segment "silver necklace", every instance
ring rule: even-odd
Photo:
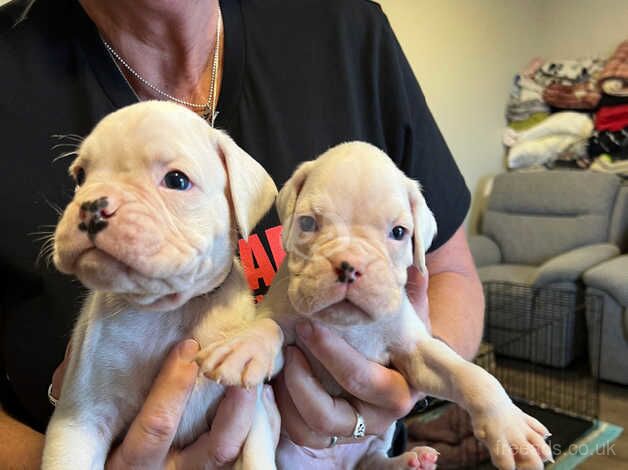
[[[218,3],[218,14],[216,30],[216,38],[212,64],[212,69],[209,94],[206,103],[193,103],[173,96],[162,90],[148,81],[143,77],[121,57],[119,53],[101,36],[101,40],[110,54],[126,69],[143,84],[160,95],[180,104],[193,108],[203,110],[201,115],[204,119],[208,120],[213,127],[216,118],[218,114],[216,110],[216,80],[219,68],[220,54],[221,14],[220,7]]]

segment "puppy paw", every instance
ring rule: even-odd
[[[200,372],[208,378],[227,386],[238,386],[250,388],[260,384],[272,375],[276,359],[283,343],[283,335],[278,325],[272,320],[265,319],[256,321],[246,328],[210,344],[199,351],[196,360],[200,368]]]
[[[439,455],[438,451],[430,447],[424,446],[416,447],[392,459],[388,460],[387,464],[381,466],[384,468],[392,470],[433,470],[437,467],[436,463]]]
[[[472,417],[475,436],[485,443],[490,453],[493,464],[500,470],[512,470],[516,469],[531,470],[542,470],[546,461],[553,462],[552,452],[545,440],[550,434],[546,427],[533,417],[527,415],[513,404],[501,404],[498,409],[493,409]]]

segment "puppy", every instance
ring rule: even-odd
[[[117,111],[104,118],[81,144],[70,171],[78,186],[73,199],[66,208],[54,233],[54,263],[61,272],[74,275],[90,290],[72,336],[72,354],[64,379],[63,392],[47,430],[43,462],[43,469],[102,469],[111,445],[122,438],[143,403],[166,354],[178,341],[194,337],[202,347],[258,324],[265,337],[278,342],[282,332],[270,322],[254,323],[255,310],[251,295],[234,254],[238,231],[245,237],[274,202],[277,187],[263,168],[223,133],[213,129],[195,113],[173,103],[153,101],[136,104]],[[189,399],[174,440],[174,447],[184,447],[208,429],[224,387],[200,376]],[[239,468],[274,469],[274,448],[267,412],[258,400],[255,421],[238,462]],[[261,383],[269,366],[252,361],[245,377],[250,383]]]
[[[324,324],[372,361],[391,366],[400,371],[412,386],[430,395],[452,400],[465,408],[471,415],[475,435],[487,445],[495,465],[501,469],[521,468],[541,469],[544,461],[551,459],[551,451],[543,438],[549,433],[544,426],[515,406],[497,380],[481,368],[463,359],[442,341],[432,338],[412,306],[406,293],[407,269],[414,264],[426,276],[425,253],[436,233],[436,223],[422,196],[418,183],[406,177],[383,152],[366,143],[353,142],[340,145],[326,152],[316,160],[302,164],[279,193],[277,206],[283,226],[283,242],[287,255],[261,307],[265,315],[273,318],[282,326],[286,343],[299,343],[294,332],[295,321],[306,318]],[[394,432],[392,427],[384,436],[368,436],[349,446],[320,450],[317,461],[286,439],[280,442],[277,459],[279,467],[290,470],[312,468],[406,469],[432,467],[433,459],[422,460],[430,448],[418,448],[390,460],[386,455]],[[314,372],[331,396],[347,394],[314,357],[307,354]],[[282,360],[279,356],[275,367],[280,367]]]

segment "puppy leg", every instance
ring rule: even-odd
[[[109,440],[104,437],[96,425],[81,419],[59,416],[55,413],[49,424],[46,434],[46,441],[43,454],[42,465],[43,470],[92,469],[103,469],[109,448]]]
[[[438,456],[438,452],[430,447],[416,447],[396,457],[388,458],[387,451],[392,443],[395,427],[393,424],[388,430],[383,438],[378,438],[371,446],[356,466],[356,470],[368,470],[372,469],[385,470],[435,470]]]
[[[463,359],[444,343],[431,337],[423,329],[414,350],[402,352],[393,357],[393,362],[404,374],[413,386],[431,395],[451,400],[461,405],[470,413],[475,436],[487,445],[494,465],[500,469],[524,468],[529,469],[542,469],[544,461],[551,460],[551,450],[543,439],[548,433],[547,429],[537,421],[524,413],[514,405],[499,382],[482,368]]]
[[[258,390],[257,403],[252,425],[242,449],[241,453],[234,465],[234,470],[276,470],[275,451],[279,440],[280,424],[279,412],[273,399],[263,397],[263,388],[260,384]]]
[[[202,348],[196,359],[202,373],[207,377],[221,384],[228,386],[242,386],[248,388],[261,384],[265,379],[269,378],[279,371],[282,365],[281,350],[284,340],[282,330],[276,322],[267,318],[256,320],[242,329],[226,334],[224,338],[214,342]]]

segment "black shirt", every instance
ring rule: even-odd
[[[427,202],[436,216],[439,231],[431,250],[443,244],[461,224],[468,209],[470,195],[452,157],[428,109],[426,102],[385,16],[377,4],[364,0],[222,0],[225,43],[223,75],[216,126],[225,130],[269,171],[280,188],[301,161],[312,159],[330,147],[347,140],[365,140],[383,149],[408,175],[421,181]],[[53,135],[86,135],[100,118],[118,108],[138,100],[104,47],[96,29],[76,0],[38,0],[25,19],[0,35],[0,173],[2,177],[0,205],[3,233],[0,254],[2,323],[0,358],[3,406],[36,429],[43,431],[52,410],[45,395],[53,371],[61,360],[84,293],[76,280],[60,275],[38,255],[42,247],[41,232],[51,232],[57,220],[57,208],[67,205],[74,187],[66,172],[71,159],[52,160],[72,147],[72,137],[57,139]],[[242,263],[250,268],[246,276],[258,295],[270,282],[281,256],[276,215],[270,214],[248,241],[240,241]]]

